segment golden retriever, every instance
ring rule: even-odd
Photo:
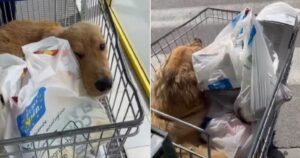
[[[91,96],[101,96],[107,93],[111,89],[112,85],[112,76],[110,71],[108,62],[106,44],[103,36],[101,32],[99,27],[93,24],[86,22],[80,22],[73,25],[69,27],[63,28],[59,23],[46,21],[13,21],[4,26],[0,27],[0,53],[9,53],[23,58],[23,53],[21,49],[21,46],[34,42],[36,42],[44,38],[51,36],[56,36],[56,37],[68,40],[72,49],[76,56],[79,63],[80,71],[83,84],[87,92]]]
[[[156,73],[156,79],[153,85],[151,107],[165,113],[197,126],[200,126],[209,108],[204,103],[203,95],[197,87],[197,82],[192,63],[192,54],[201,49],[202,47],[202,41],[196,38],[192,43],[185,45],[179,46],[173,50],[166,61]],[[162,117],[152,112],[152,125],[168,132],[171,140],[188,148],[192,148],[192,150],[202,155],[207,156],[207,147],[205,143],[201,142],[200,133],[193,129],[182,125]],[[211,153],[213,158],[226,158],[224,152],[213,150]],[[184,157],[189,157],[188,153],[183,152],[181,156]]]

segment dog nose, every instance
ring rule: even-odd
[[[112,88],[112,79],[110,78],[102,78],[104,79],[99,79],[95,84],[96,89],[97,89],[102,92],[103,91],[104,91],[108,90]]]

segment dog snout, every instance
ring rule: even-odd
[[[95,85],[96,89],[100,91],[101,92],[109,90],[112,88],[112,78],[101,78],[103,79],[98,79],[100,80],[96,81]]]

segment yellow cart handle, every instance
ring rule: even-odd
[[[124,51],[126,54],[135,72],[135,73],[138,77],[139,81],[142,86],[144,91],[149,99],[150,97],[150,84],[149,80],[146,75],[146,74],[139,61],[128,39],[120,24],[119,20],[118,20],[116,15],[113,9],[110,7],[109,7],[110,13],[111,11],[112,19],[116,29],[119,36],[120,42],[124,49]],[[109,0],[107,1],[108,5],[110,6],[111,0]]]

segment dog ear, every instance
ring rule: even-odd
[[[195,38],[190,44],[190,46],[197,46],[202,47],[203,45],[203,43],[201,39],[197,38]]]
[[[81,51],[84,50],[83,47],[82,43],[78,42],[70,42],[70,45],[73,51],[76,52],[80,52],[78,53],[83,54],[85,53]]]
[[[65,28],[59,32],[57,32],[57,37],[60,38],[68,40],[71,47],[74,52],[84,53],[82,52],[83,48],[83,44],[80,41],[76,40],[76,36],[78,36],[73,34],[75,33],[70,33],[70,32],[68,28]]]

